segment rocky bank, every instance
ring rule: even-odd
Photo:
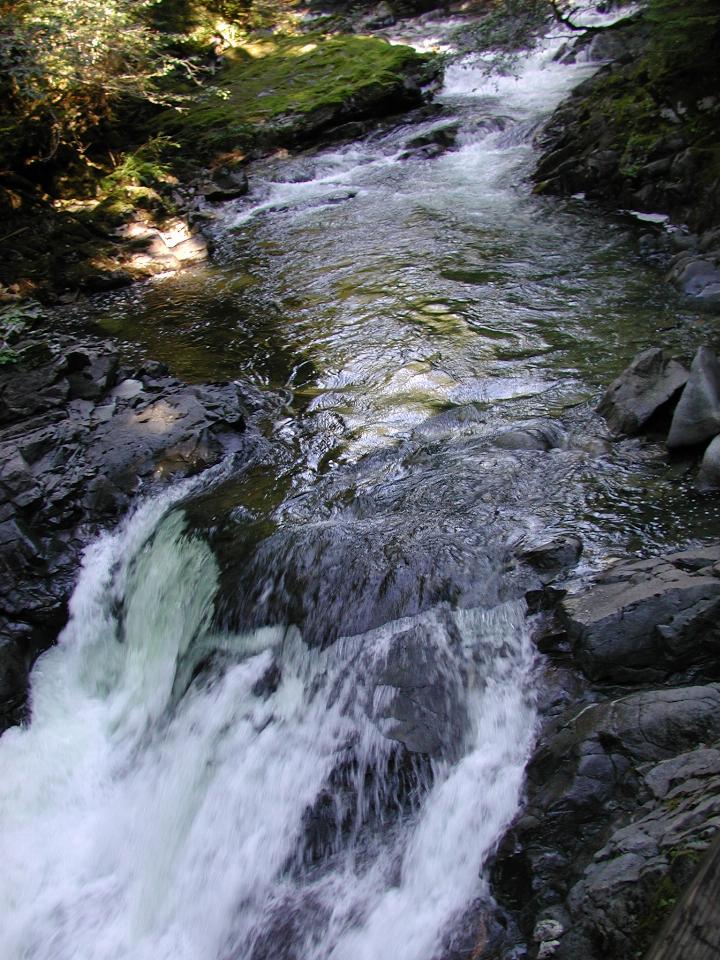
[[[37,656],[53,642],[67,619],[67,603],[75,582],[83,548],[96,533],[125,514],[139,497],[151,493],[170,480],[191,475],[233,455],[238,466],[250,458],[256,433],[247,430],[248,414],[266,403],[249,390],[232,383],[189,386],[169,375],[166,366],[150,361],[131,368],[122,364],[116,346],[104,341],[32,334],[16,345],[20,362],[0,368],[0,646],[0,731],[25,716],[29,670]]]
[[[644,241],[647,249],[661,253],[670,270],[669,277],[682,292],[715,308],[720,302],[720,143],[718,136],[720,109],[720,77],[714,52],[720,39],[720,16],[712,3],[696,0],[679,10],[661,0],[652,0],[639,13],[609,28],[589,32],[560,53],[566,59],[590,57],[607,61],[595,75],[577,87],[572,96],[560,106],[537,138],[541,152],[534,177],[536,193],[578,195],[612,208],[665,215],[676,227],[668,236],[649,235]]]
[[[493,868],[494,893],[519,927],[520,955],[561,960],[629,960],[643,956],[688,885],[720,827],[720,545],[713,543],[666,555],[618,562],[598,574],[590,584],[568,582],[566,592],[552,588],[536,621],[536,643],[546,656],[543,719],[536,752],[528,765],[526,804],[499,849]],[[717,485],[706,462],[720,423],[714,415],[720,401],[720,368],[712,349],[700,347],[689,369],[657,348],[645,349],[607,390],[598,407],[613,434],[665,436],[669,455],[678,450],[702,460],[698,483]]]

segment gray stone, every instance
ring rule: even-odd
[[[697,445],[710,439],[720,433],[720,365],[714,352],[709,347],[700,347],[693,360],[689,379],[675,410],[667,440],[668,447],[672,449]]]
[[[595,679],[611,679],[617,682],[657,681],[692,666],[716,676],[720,667],[720,582],[711,569],[692,570],[693,551],[645,561],[617,565],[583,594],[565,598],[561,605],[561,614],[581,666],[587,675]],[[711,561],[715,553],[701,550],[697,562]]]
[[[502,449],[517,450],[540,451],[544,452],[562,445],[564,438],[562,431],[553,423],[539,423],[536,425],[509,430],[494,437],[492,441],[493,445]]]
[[[598,407],[598,413],[604,417],[611,431],[617,434],[638,434],[658,412],[678,395],[688,379],[688,371],[676,360],[667,358],[660,348],[649,348],[636,356],[626,370],[609,386]]]
[[[559,574],[569,571],[576,565],[582,553],[583,545],[581,538],[572,534],[560,534],[547,540],[529,544],[524,544],[519,553],[520,558],[538,571],[542,579],[546,582]]]
[[[452,618],[446,611],[435,610],[419,616],[406,626],[398,624],[400,628],[387,640],[385,653],[379,664],[368,667],[374,678],[374,691],[371,708],[371,717],[385,736],[400,741],[412,752],[455,758],[460,747],[467,720],[462,674],[452,651],[460,639]]]
[[[545,918],[536,923],[533,933],[533,939],[538,942],[558,940],[564,934],[564,926],[558,921],[551,918]]]
[[[715,489],[720,488],[720,436],[716,436],[711,442],[706,449],[701,463],[697,481],[698,485],[701,489]]]
[[[645,775],[645,782],[657,799],[664,799],[673,787],[699,775],[704,776],[713,775],[720,776],[720,748],[699,748],[664,761],[652,767]]]
[[[128,400],[134,398],[143,391],[143,384],[140,380],[128,378],[119,383],[114,389],[111,394],[112,398],[120,400]],[[97,420],[104,420],[109,419],[105,416],[100,416]]]
[[[677,287],[685,294],[706,303],[713,304],[720,302],[720,269],[710,260],[696,259],[690,261],[679,274],[675,282]]]
[[[204,181],[200,187],[201,192],[208,201],[227,201],[241,197],[248,193],[249,185],[247,176],[243,170],[227,164],[213,170],[208,180]]]

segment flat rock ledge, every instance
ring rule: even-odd
[[[20,362],[0,369],[0,616],[0,731],[24,718],[29,670],[39,653],[52,644],[67,618],[67,603],[75,581],[82,549],[97,531],[126,512],[134,498],[174,478],[193,474],[220,461],[227,454],[241,451],[245,440],[245,403],[238,384],[187,385],[170,376],[165,365],[151,361],[133,370],[122,367],[116,348],[109,342],[55,338],[53,342],[28,340],[17,345]]]
[[[720,543],[658,557],[617,563],[579,593],[560,598],[552,630],[546,618],[537,643],[551,654],[545,671],[550,686],[538,747],[528,766],[525,805],[499,847],[492,869],[493,892],[501,906],[509,911],[508,930],[518,929],[515,956],[559,960],[630,960],[644,956],[696,873],[720,828],[720,633],[718,614],[720,599]],[[715,875],[705,865],[703,875]],[[568,694],[569,678],[575,688]]]

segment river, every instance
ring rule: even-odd
[[[383,127],[361,141],[256,164],[250,196],[226,205],[210,228],[216,247],[214,264],[102,299],[86,318],[193,380],[237,378],[254,389],[253,454],[243,468],[228,463],[145,503],[88,549],[61,642],[39,660],[32,677],[32,723],[2,736],[0,909],[7,960],[434,960],[448,955],[455,930],[477,918],[489,895],[482,868],[519,806],[524,766],[535,743],[542,663],[533,646],[517,549],[570,530],[586,544],[579,577],[615,556],[675,546],[719,530],[717,507],[695,492],[682,464],[668,465],[659,448],[634,441],[609,443],[593,410],[597,394],[638,348],[658,342],[687,352],[703,339],[703,320],[687,311],[636,253],[636,232],[626,218],[603,216],[579,199],[560,201],[535,197],[528,182],[537,125],[595,65],[557,63],[558,35],[499,75],[475,58],[449,66],[437,116]],[[406,155],[410,139],[450,126],[455,145],[440,156]]]

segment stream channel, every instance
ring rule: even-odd
[[[532,138],[542,120],[596,64],[555,62],[561,32],[499,76],[471,58],[449,66],[436,117],[384,125],[364,140],[255,164],[249,196],[225,205],[210,228],[216,245],[213,264],[99,299],[84,320],[171,365],[173,374],[191,381],[237,379],[248,386],[251,410],[244,455],[147,501],[88,549],[64,633],[33,670],[31,724],[7,731],[0,742],[3,956],[9,960],[429,960],[448,956],[454,933],[488,896],[483,867],[520,803],[523,771],[537,735],[543,664],[532,643],[519,548],[570,530],[585,542],[578,579],[616,557],[680,546],[720,532],[717,505],[695,492],[684,466],[668,464],[659,447],[632,440],[610,443],[594,410],[599,391],[641,347],[657,344],[688,354],[703,338],[708,321],[687,310],[636,251],[637,230],[626,217],[606,217],[581,201],[538,198],[531,193]],[[405,155],[408,140],[448,123],[457,129],[454,146],[439,156]]]

